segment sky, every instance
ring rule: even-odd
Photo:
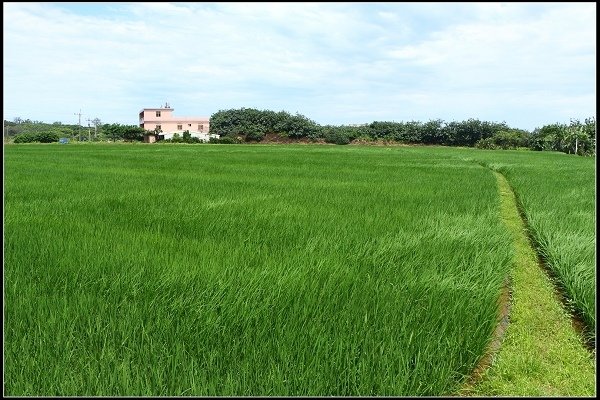
[[[359,3],[321,2],[293,3],[33,3],[3,2],[3,112],[5,121],[20,118],[47,122],[78,123],[78,112],[85,127],[87,119],[99,118],[104,123],[137,124],[140,110],[170,103],[175,116],[209,116],[218,111],[242,107],[299,113],[323,125],[357,124],[378,121],[462,121],[470,118],[505,123],[512,127],[529,130],[551,123],[596,116],[596,3]]]

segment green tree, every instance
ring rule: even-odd
[[[23,133],[16,135],[14,138],[14,143],[30,143],[35,141],[36,140],[35,135],[28,133]]]
[[[327,143],[333,143],[341,145],[350,144],[351,140],[348,132],[343,129],[339,129],[337,126],[333,128],[329,128],[324,134],[324,138]]]
[[[558,151],[563,151],[564,141],[567,127],[565,124],[555,123],[553,124],[548,124],[534,130],[530,142],[530,148],[535,150]]]
[[[425,123],[421,127],[421,142],[427,144],[443,144],[447,143],[446,131],[444,129],[444,122],[440,118],[435,120],[431,120]]]
[[[177,133],[178,132],[174,133],[171,139],[171,142],[174,143],[182,143],[183,141],[182,137]]]
[[[210,133],[222,136],[229,136],[236,135],[245,136],[247,140],[261,140],[264,135],[268,133],[275,133],[292,137],[301,137],[314,136],[318,135],[320,128],[315,122],[300,114],[292,115],[283,111],[278,113],[268,110],[260,110],[249,108],[242,108],[240,109],[221,110],[211,116],[210,123]]]
[[[446,125],[445,129],[448,140],[448,144],[458,146],[474,146],[477,141],[490,137],[499,131],[511,129],[504,123],[501,123],[482,121],[472,118],[465,121],[458,122],[454,121]]]
[[[55,132],[45,131],[47,132],[40,132],[35,135],[35,140],[42,143],[47,143],[58,142],[59,140],[59,135]]]
[[[255,141],[259,142],[263,140],[265,133],[266,129],[260,125],[254,124],[249,124],[241,131],[237,134],[243,135],[246,141]]]
[[[565,152],[581,155],[591,155],[595,154],[595,150],[594,146],[595,140],[595,119],[592,123],[591,119],[588,119],[583,123],[576,119],[572,119],[569,126],[566,128],[566,132],[563,138],[563,147]],[[593,134],[590,129],[589,129],[593,122]]]

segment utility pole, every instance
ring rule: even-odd
[[[88,121],[88,141],[91,141],[91,127],[90,122],[92,122],[92,119],[91,121],[89,118],[85,120]]]
[[[74,115],[78,115],[79,117],[78,122],[79,130],[78,134],[79,136],[79,140],[81,140],[81,110],[80,108],[79,113],[74,113]]]
[[[583,127],[581,126],[575,126],[572,131],[574,132],[575,138],[575,153],[577,156],[578,152],[578,137],[583,134]]]
[[[97,132],[98,124],[99,126],[101,122],[99,118],[98,119],[97,117],[93,119],[92,122],[94,124],[95,130],[95,138],[97,141],[98,137]]]

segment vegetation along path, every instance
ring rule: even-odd
[[[509,318],[510,322],[506,329],[502,343],[497,353],[493,356],[492,365],[484,370],[475,382],[471,381],[462,390],[462,395],[505,396],[595,396],[595,368],[594,355],[587,351],[579,334],[573,328],[570,315],[563,308],[554,290],[553,284],[538,264],[538,259],[526,234],[526,227],[519,214],[515,196],[509,184],[502,174],[496,172],[501,199],[501,210],[502,218],[512,234],[515,247],[514,262],[512,272],[512,299]]]

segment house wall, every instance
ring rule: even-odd
[[[190,132],[191,137],[196,137],[200,139],[202,141],[208,142],[210,138],[219,138],[219,135],[211,134],[209,135],[206,131],[205,133],[195,132]],[[165,133],[161,134],[165,140],[172,139],[174,135],[177,132],[172,132],[174,133]],[[182,134],[183,133],[178,133],[181,138]]]
[[[139,114],[139,124],[143,129],[153,131],[158,124],[163,133],[171,134],[176,132],[182,134],[185,130],[189,130],[192,133],[208,133],[209,129],[209,117],[179,117],[173,116],[173,108],[145,108]],[[160,117],[156,114],[160,112]]]

